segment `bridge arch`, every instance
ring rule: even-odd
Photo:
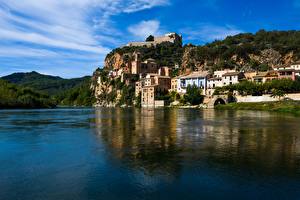
[[[214,106],[221,105],[219,104],[224,105],[226,104],[226,100],[225,100],[222,98],[217,98],[214,102]]]

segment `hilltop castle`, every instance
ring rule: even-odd
[[[170,43],[182,45],[182,36],[177,34],[178,33],[169,33],[162,36],[154,37],[154,41],[142,42],[131,42],[126,45],[126,46],[133,47],[147,46],[148,47],[155,46],[164,42],[170,42]]]

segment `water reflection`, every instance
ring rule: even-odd
[[[300,125],[297,118],[266,112],[239,112],[207,110],[203,111],[197,110],[159,109],[154,110],[148,109],[96,109],[95,121],[97,133],[106,146],[112,157],[132,168],[139,169],[150,176],[164,174],[174,177],[179,177],[184,169],[198,169],[208,166],[213,169],[234,173],[238,171],[251,172],[251,176],[273,176],[288,175],[292,177],[299,177],[300,155]]]

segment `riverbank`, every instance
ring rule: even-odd
[[[280,112],[289,113],[300,114],[300,101],[278,101],[276,102],[270,102],[250,103],[232,103],[224,105],[219,105],[215,107],[215,109],[220,110],[249,110],[268,111]]]

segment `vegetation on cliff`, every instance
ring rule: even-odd
[[[82,83],[68,90],[64,91],[63,91],[57,95],[53,96],[54,99],[58,105],[65,106],[91,106],[96,102],[96,98],[95,97],[94,92],[91,88],[91,80],[89,79],[82,82]]]
[[[101,83],[99,86],[97,83],[93,83],[93,87],[95,87],[97,103],[98,105],[107,106],[133,106],[136,99],[135,98],[135,89],[134,85],[127,85],[123,82],[121,82],[121,78],[113,79],[108,76],[108,70],[104,69],[97,69],[95,73],[94,74],[93,80],[97,80],[99,77],[101,81]],[[137,81],[138,79],[137,77],[137,79],[132,81]]]
[[[164,43],[149,47],[129,47],[127,46],[115,49],[106,56],[106,64],[105,68],[111,69],[115,68],[114,67],[115,62],[111,60],[115,54],[118,54],[122,56],[122,62],[127,62],[133,59],[132,54],[136,51],[140,52],[142,57],[140,58],[143,60],[147,60],[145,59],[151,58],[155,59],[157,63],[161,66],[173,66],[176,64],[180,65],[181,63],[181,59],[183,54],[183,50],[184,50],[181,45],[171,43],[167,42],[164,42]],[[121,65],[126,63],[122,63]]]
[[[55,106],[55,101],[51,99],[48,95],[32,90],[32,89],[16,85],[0,79],[0,108],[50,108],[54,108]]]
[[[234,68],[239,69],[246,66],[251,69],[265,70],[268,66],[280,64],[287,64],[293,60],[296,60],[300,58],[300,31],[271,31],[269,32],[262,30],[255,34],[247,33],[234,36],[230,36],[221,41],[216,41],[206,45],[194,47],[189,59],[192,62],[188,62],[185,67],[196,66],[203,64],[213,67],[213,69]]]

